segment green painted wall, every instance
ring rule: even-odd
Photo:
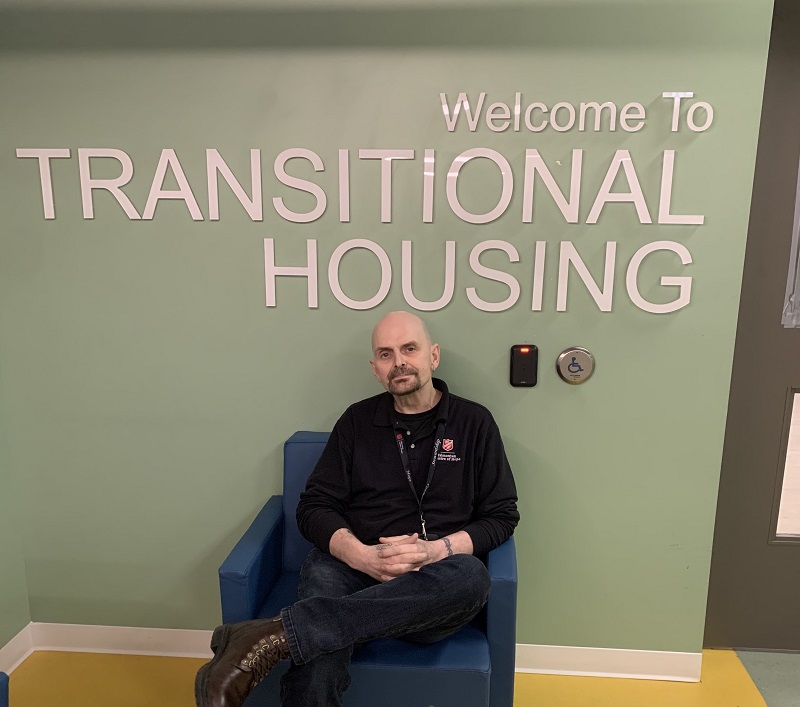
[[[400,241],[414,241],[414,293],[430,300],[441,295],[444,241],[457,242],[456,292],[451,305],[426,317],[443,349],[442,373],[455,391],[488,404],[501,426],[521,495],[519,642],[695,652],[701,645],[717,486],[772,3],[752,0],[735,3],[539,3],[532,7],[357,10],[196,13],[42,12],[5,11],[0,21],[0,164],[3,228],[0,232],[0,370],[12,372],[0,382],[13,470],[23,479],[24,544],[31,613],[34,621],[209,628],[219,620],[216,568],[267,497],[280,489],[281,444],[295,429],[329,429],[347,403],[378,391],[367,364],[369,331],[379,315],[404,306],[400,278]],[[493,100],[586,101],[642,102],[651,117],[639,133],[445,131],[438,95],[483,91]],[[160,202],[153,221],[130,221],[107,193],[95,196],[95,219],[83,220],[76,153],[78,147],[113,147],[129,153],[136,172],[125,192],[142,212],[161,148],[175,148],[206,220],[193,222],[182,202]],[[465,225],[447,207],[444,178],[449,160],[472,146],[496,149],[510,160],[517,184],[508,213],[488,225]],[[640,225],[630,204],[609,204],[595,226],[584,223],[611,158],[616,149],[629,149],[653,218],[658,212],[662,150],[677,150],[673,212],[706,215],[703,226]],[[395,266],[391,292],[374,311],[349,311],[332,297],[326,264],[338,244],[356,237],[380,242]],[[540,185],[533,224],[521,223],[524,150],[539,149],[563,187],[568,184],[571,149],[585,149],[580,224],[567,224]],[[238,176],[247,173],[250,148],[262,149],[265,221],[254,223],[224,187],[219,222],[208,222],[204,149],[218,148]],[[325,162],[326,172],[294,171],[320,183],[330,196],[326,215],[311,224],[290,224],[275,215],[270,198],[281,194],[295,210],[310,210],[313,200],[280,185],[271,173],[274,156],[290,146],[316,150]],[[638,247],[657,240],[675,240],[690,249],[694,263],[683,269],[672,254],[653,255],[639,273],[643,297],[662,302],[675,298],[660,276],[693,276],[692,304],[674,314],[652,315],[634,307],[625,291],[625,268]],[[608,240],[618,242],[613,312],[601,313],[573,272],[567,312],[556,312],[557,248],[571,239],[597,279]],[[483,262],[514,274],[522,284],[520,302],[502,314],[477,311],[464,290],[474,285],[484,299],[503,300],[508,288],[479,278],[467,265],[471,247],[489,239],[505,239],[519,249],[519,264],[489,252]],[[279,264],[301,264],[307,239],[318,240],[320,308],[307,309],[305,282],[279,278],[277,309],[264,307],[263,238],[275,238]],[[357,161],[358,148],[416,149],[416,162],[395,165],[393,223],[380,224],[378,164]],[[714,106],[715,124],[705,133],[669,132],[670,105],[661,92],[691,91]],[[53,161],[56,220],[44,220],[35,160],[15,159],[16,148],[70,147],[73,158]],[[598,358],[597,373],[585,386],[569,387],[555,378],[553,360],[569,344],[586,345]],[[542,358],[538,388],[513,390],[507,383],[508,348],[524,340],[538,344]],[[458,191],[474,211],[490,209],[499,196],[498,175],[484,164],[471,164]],[[362,251],[344,258],[341,278],[348,296],[367,299],[379,286],[375,259]],[[351,223],[337,221],[336,154],[351,149]],[[435,221],[422,224],[422,153],[437,149]],[[530,311],[534,244],[549,242],[542,312]],[[98,165],[98,174],[115,175],[113,166]]]
[[[21,512],[20,493],[16,477],[12,474],[5,431],[7,424],[1,408],[0,410],[0,490],[0,648],[4,645],[31,621],[30,614],[21,529],[24,525],[24,516]],[[0,371],[0,381],[5,377]]]

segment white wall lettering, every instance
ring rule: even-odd
[[[78,157],[83,215],[84,219],[94,219],[93,190],[106,190],[113,196],[123,209],[129,219],[138,221],[141,217],[126,194],[122,191],[121,187],[129,183],[133,176],[133,164],[129,155],[121,150],[109,148],[78,148]],[[108,158],[117,160],[121,166],[121,173],[119,177],[111,179],[98,179],[91,176],[91,158]]]
[[[261,174],[261,152],[257,149],[251,149],[251,186],[252,198],[248,197],[243,187],[220,154],[217,149],[206,149],[207,187],[208,191],[209,213],[209,219],[213,221],[219,220],[219,204],[218,175],[221,175],[247,213],[253,221],[263,221],[263,208]]]
[[[402,244],[402,290],[405,301],[411,306],[420,311],[435,311],[443,308],[452,300],[455,288],[456,245],[456,241],[445,241],[445,262],[443,295],[435,301],[423,301],[415,297],[412,287],[412,241],[404,240]]]
[[[634,204],[640,223],[647,224],[652,222],[647,206],[630,154],[628,150],[617,150],[612,160],[588,217],[586,223],[591,224],[596,223],[606,203],[613,202],[628,202]],[[612,186],[621,166],[624,171],[630,188],[629,192],[611,192]]]
[[[481,298],[473,286],[466,289],[467,298],[473,306],[480,310],[490,312],[498,312],[507,310],[515,304],[519,298],[520,292],[520,286],[518,280],[508,273],[484,266],[480,262],[479,258],[482,253],[491,249],[501,250],[507,254],[511,263],[520,261],[517,249],[510,243],[500,240],[490,240],[478,244],[472,250],[469,257],[470,266],[475,273],[487,279],[497,281],[507,285],[510,291],[508,297],[500,302],[489,302]]]
[[[674,312],[688,305],[690,301],[691,294],[692,278],[684,276],[663,276],[660,281],[661,286],[672,286],[678,288],[679,296],[672,302],[661,304],[655,304],[644,299],[641,295],[638,288],[638,271],[644,258],[651,253],[661,250],[674,252],[679,256],[683,265],[692,264],[692,258],[687,248],[681,244],[670,241],[657,241],[648,244],[637,250],[629,264],[626,275],[626,288],[632,303],[642,310],[650,313],[661,314]]]
[[[280,216],[288,221],[298,223],[309,223],[319,218],[325,211],[327,204],[327,198],[323,189],[318,185],[310,181],[289,175],[285,169],[286,163],[292,159],[307,159],[312,165],[315,171],[319,172],[324,170],[324,165],[318,154],[305,148],[293,148],[282,151],[276,158],[274,164],[274,173],[278,180],[286,186],[311,194],[316,199],[316,205],[310,212],[302,213],[294,212],[286,206],[282,197],[273,197],[273,205],[276,211]]]
[[[71,151],[67,149],[55,148],[57,149],[39,148],[30,149],[20,148],[16,150],[16,158],[34,158],[38,160],[39,170],[39,178],[45,219],[51,220],[56,218],[51,171],[50,159],[62,159],[71,157]]]
[[[510,165],[504,156],[497,151],[486,148],[474,148],[461,153],[455,158],[447,174],[446,191],[448,202],[453,212],[465,222],[476,224],[484,224],[495,220],[503,214],[509,205],[513,191],[513,175]],[[469,161],[479,157],[490,159],[497,165],[500,171],[502,182],[502,191],[498,204],[486,214],[475,214],[464,209],[459,200],[457,191],[458,179],[461,168]]]
[[[203,216],[195,197],[176,154],[174,149],[163,149],[156,170],[142,217],[145,221],[153,219],[157,205],[160,200],[183,200],[193,220],[202,222]],[[168,169],[171,169],[178,185],[178,190],[164,189],[164,182]]]
[[[557,304],[556,310],[562,312],[567,310],[567,296],[569,273],[569,267],[571,263],[601,312],[611,312],[613,299],[613,282],[617,242],[607,242],[603,282],[603,288],[599,288],[581,257],[571,241],[562,241],[559,260]]]
[[[317,257],[317,240],[307,239],[307,264],[303,266],[275,266],[275,244],[273,238],[265,238],[264,244],[265,279],[266,295],[266,307],[277,307],[276,286],[276,276],[307,277],[307,304],[308,308],[318,308],[318,280]]]
[[[392,270],[391,263],[385,251],[376,243],[367,239],[352,239],[343,243],[334,250],[329,263],[328,274],[330,288],[336,299],[342,304],[351,309],[360,310],[370,309],[380,304],[386,297],[390,289],[392,277]],[[364,249],[368,250],[376,255],[381,269],[381,282],[377,293],[372,297],[366,300],[355,300],[346,295],[341,286],[339,276],[339,264],[346,253],[354,249]]]
[[[414,159],[414,150],[365,149],[359,151],[359,159],[377,159],[381,160],[381,222],[386,223],[390,223],[392,219],[392,160],[410,160]]]

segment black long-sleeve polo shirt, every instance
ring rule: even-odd
[[[398,421],[391,395],[387,392],[356,403],[349,407],[338,421],[300,499],[297,510],[297,522],[301,533],[321,550],[328,552],[331,537],[339,528],[348,528],[363,543],[376,544],[379,537],[421,532],[419,506],[406,477],[395,437],[394,423]],[[519,519],[516,488],[497,425],[488,410],[481,405],[449,393],[446,383],[433,378],[434,386],[442,392],[437,418],[445,423],[432,481],[421,503],[428,534],[442,537],[463,529],[471,536],[474,555],[483,556],[511,536]]]

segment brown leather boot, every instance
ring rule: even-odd
[[[195,696],[198,707],[240,707],[252,689],[263,680],[272,668],[281,660],[291,657],[280,616],[267,620],[256,620],[218,627],[213,633],[211,647],[215,655],[211,661],[200,668],[195,681]]]

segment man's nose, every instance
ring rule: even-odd
[[[396,351],[394,355],[394,366],[397,368],[404,366],[404,358],[401,351]]]

